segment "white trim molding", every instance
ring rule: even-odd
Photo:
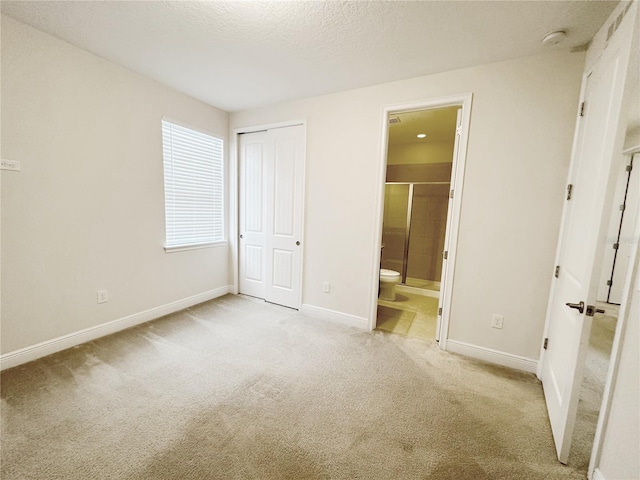
[[[364,330],[368,330],[368,319],[366,318],[340,312],[308,304],[303,304],[301,307],[300,312],[312,318],[329,321],[335,323],[346,326],[359,328]]]
[[[219,288],[205,292],[140,312],[99,325],[65,335],[4,354],[0,356],[0,370],[8,369],[84,343],[161,317],[206,301],[225,295],[231,291],[232,286],[224,286]]]
[[[455,169],[451,176],[451,185],[455,192],[447,221],[447,246],[448,256],[444,269],[444,282],[441,286],[439,305],[442,309],[442,314],[439,318],[438,344],[441,349],[447,350],[448,336],[454,279],[460,217],[465,168],[473,96],[471,92],[451,96],[419,100],[407,103],[384,106],[382,110],[380,129],[380,151],[378,163],[378,186],[374,208],[375,220],[375,233],[373,238],[370,283],[370,304],[368,323],[368,328],[373,331],[376,327],[380,261],[381,255],[382,228],[384,209],[384,197],[386,180],[388,127],[390,115],[403,112],[457,106],[461,108],[462,112],[460,134],[457,159],[454,159]]]
[[[447,351],[474,358],[507,367],[532,373],[536,373],[538,361],[529,358],[491,349],[449,339],[447,343]]]
[[[227,240],[220,241],[204,243],[187,245],[175,246],[164,246],[165,253],[171,253],[183,251],[200,249],[216,247],[227,246],[228,244]]]
[[[596,468],[593,473],[591,479],[592,480],[606,480],[605,476],[602,473],[599,469],[600,468]]]

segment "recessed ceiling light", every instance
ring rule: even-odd
[[[426,137],[426,134],[422,133],[420,134],[418,134],[417,137],[418,138],[422,139]]]

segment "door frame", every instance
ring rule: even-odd
[[[452,299],[452,291],[457,253],[460,216],[462,202],[465,170],[473,94],[466,93],[451,96],[441,97],[385,106],[383,108],[381,123],[381,135],[377,193],[376,200],[373,255],[371,266],[369,329],[374,330],[376,326],[381,252],[385,186],[386,180],[389,119],[391,115],[404,112],[458,106],[462,109],[462,117],[458,156],[455,172],[452,172],[452,182],[455,186],[449,234],[448,257],[446,265],[446,284],[441,286],[440,304],[443,310],[441,318],[439,339],[436,339],[441,349],[446,350],[446,346],[450,321],[450,315]]]
[[[614,339],[610,355],[601,404],[597,421],[595,434],[587,474],[589,479],[595,478],[594,472],[599,467],[605,435],[608,423],[614,391],[621,359],[621,347],[624,342],[630,315],[629,310],[630,305],[629,301],[633,294],[634,285],[640,277],[640,272],[637,263],[640,252],[640,246],[636,246],[629,260],[629,266],[624,283],[622,297],[614,335]],[[634,218],[635,223],[634,238],[640,238],[640,208]]]
[[[298,311],[302,305],[304,279],[303,275],[304,265],[306,194],[307,132],[307,119],[301,119],[235,128],[231,137],[231,143],[229,163],[229,209],[228,213],[229,221],[229,243],[231,259],[232,280],[231,293],[239,294],[239,214],[239,184],[240,180],[239,161],[239,134],[252,133],[288,127],[299,126],[304,127],[304,154],[302,178],[302,206],[300,253],[301,257],[300,266],[300,291],[298,301]]]
[[[640,247],[635,247],[629,260],[629,268],[624,282],[622,299],[612,345],[602,399],[599,411],[587,474],[587,478],[592,479],[597,478],[604,439],[611,410],[611,405],[621,357],[621,348],[624,341],[628,319],[628,301],[631,297],[635,279],[638,274],[634,267],[640,251]],[[621,2],[615,9],[592,40],[590,49],[587,53],[586,63],[583,75],[578,105],[581,105],[585,97],[586,79],[594,69],[608,43],[604,37],[605,33],[604,25],[611,25],[623,9],[628,14],[630,8],[634,8],[632,2]],[[600,230],[606,234],[608,225],[604,224],[604,219],[612,209],[615,186],[615,170],[625,162],[613,160],[610,165],[609,174],[607,189]],[[548,337],[550,318],[550,302],[549,300],[540,347],[540,353],[536,372],[537,378],[541,379],[545,353],[544,340]],[[627,126],[627,118],[620,117],[617,124],[614,145],[623,146],[626,131],[620,124]],[[594,268],[596,277],[600,277],[603,260],[603,249],[596,250]],[[628,101],[632,82],[627,78],[622,95],[622,104]],[[554,265],[558,265],[561,243],[565,232],[561,229],[558,241]],[[631,37],[632,42],[637,39],[640,28],[640,19],[636,18]],[[580,125],[576,123],[572,147],[572,157],[573,157],[578,139],[578,130]],[[635,236],[640,235],[640,208],[635,217]],[[632,47],[628,69],[637,68],[637,62],[633,68],[634,51]],[[564,224],[568,206],[565,201],[560,224]],[[571,180],[575,164],[572,158],[567,178]],[[555,278],[552,278],[549,297],[550,301],[554,293]],[[632,15],[640,16],[640,9],[631,11]],[[629,152],[619,149],[620,156]]]

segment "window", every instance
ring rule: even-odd
[[[166,244],[164,248],[168,251],[209,245],[224,241],[223,174],[223,139],[162,120],[165,203]]]

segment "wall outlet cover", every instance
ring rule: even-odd
[[[108,291],[106,290],[98,290],[97,293],[97,303],[106,303],[108,300]]]
[[[15,171],[21,171],[21,162],[16,160],[14,160],[2,159],[0,163],[0,169],[4,170]]]

